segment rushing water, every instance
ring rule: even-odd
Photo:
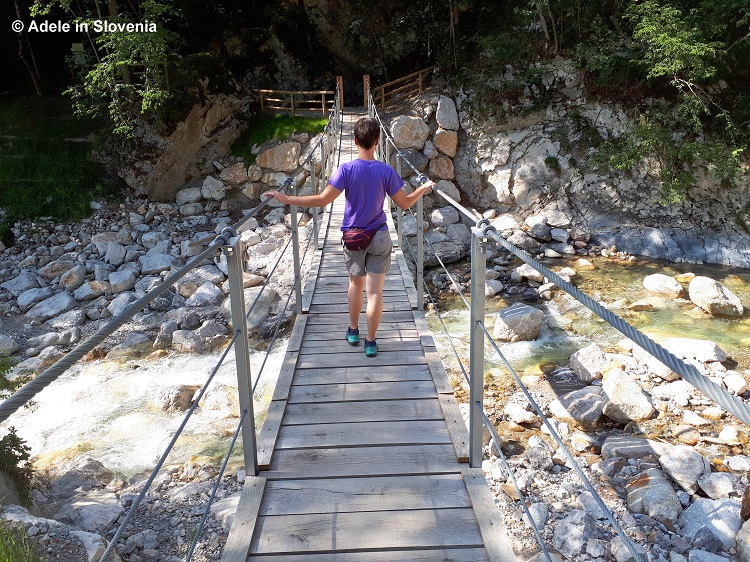
[[[153,400],[162,390],[175,385],[203,385],[220,357],[218,352],[204,355],[177,355],[153,361],[133,360],[124,362],[98,361],[75,366],[37,395],[32,408],[26,408],[13,415],[7,423],[16,427],[18,433],[30,446],[36,469],[58,466],[87,457],[99,460],[109,469],[128,476],[138,472],[152,470],[184,418],[185,412],[167,413],[153,406]],[[236,410],[233,415],[227,410],[215,410],[198,407],[190,420],[167,460],[167,464],[180,464],[192,457],[203,456],[218,460],[224,456],[239,421]],[[265,366],[255,397],[256,422],[260,422],[268,407],[285,349],[284,344],[276,347]],[[225,388],[227,396],[236,401],[237,380],[234,365],[234,354],[231,350],[225,362],[214,378],[210,388]],[[251,352],[252,375],[256,377],[266,352]],[[242,458],[241,439],[233,451],[233,458]]]
[[[736,370],[750,370],[750,271],[716,266],[677,264],[640,258],[632,261],[623,261],[600,258],[593,261],[596,269],[579,271],[574,280],[577,287],[609,308],[633,326],[658,342],[670,337],[685,337],[715,341],[737,364]],[[546,313],[540,338],[532,342],[498,343],[502,352],[518,373],[539,373],[551,365],[566,364],[571,353],[593,341],[610,351],[615,351],[616,345],[624,336],[566,294],[561,294],[550,302],[532,304]],[[688,299],[678,300],[660,298],[644,289],[642,283],[644,277],[654,273],[673,275],[688,272],[709,277],[720,282],[740,298],[745,308],[743,318],[723,318],[695,312],[695,306]],[[469,313],[460,297],[447,297],[440,305],[441,315],[453,336],[452,341],[461,357],[468,358]],[[428,317],[433,331],[436,335],[446,363],[458,370],[458,363],[450,351],[449,342],[436,315],[431,313]],[[488,299],[486,323],[490,332],[496,311],[510,305],[511,301],[501,298]],[[486,372],[503,378],[504,365],[493,358],[497,355],[487,346]],[[654,305],[654,310],[637,312],[628,310],[627,305],[646,299]],[[568,262],[558,260],[545,264],[553,270],[568,265],[575,269],[575,259]]]

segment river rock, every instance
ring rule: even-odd
[[[601,420],[604,406],[606,402],[606,397],[602,388],[593,386],[587,386],[587,387],[567,393],[552,401],[549,406],[550,411],[554,417],[564,421],[576,423],[586,428],[592,428],[598,426]]]
[[[180,384],[169,386],[160,390],[157,395],[153,398],[153,403],[155,407],[164,412],[170,412],[185,411],[190,407],[193,397],[200,386],[196,385],[185,385]]]
[[[739,298],[726,288],[720,283],[710,278],[701,276],[697,276],[689,283],[689,292],[690,300],[702,309],[713,315],[730,316],[742,316],[744,312],[743,306]]]
[[[658,520],[665,518],[675,523],[683,510],[680,500],[672,486],[662,472],[657,469],[652,468],[630,480],[626,486],[628,508],[632,511],[644,514]]]
[[[689,338],[667,338],[661,345],[679,358],[686,359],[694,359],[702,363],[719,362],[724,362],[727,358],[726,354],[715,342],[708,340],[701,340]]]
[[[741,529],[736,538],[737,547],[737,551],[739,562],[750,562],[750,522],[745,521]]]
[[[632,437],[624,435],[613,435],[606,438],[602,445],[601,452],[602,458],[606,460],[617,457],[625,459],[644,459],[648,457],[657,458],[671,451],[672,446],[666,443],[637,437]]]
[[[516,230],[507,238],[508,242],[528,252],[535,253],[541,248],[541,244],[536,240],[521,230]]]
[[[698,478],[710,472],[710,465],[709,461],[691,447],[679,445],[681,446],[675,446],[668,452],[659,457],[659,462],[665,472],[680,486],[689,493],[694,494],[698,488]]]
[[[186,300],[185,305],[189,307],[198,307],[215,305],[219,304],[224,297],[224,294],[219,287],[210,282],[205,282]]]
[[[56,329],[65,330],[74,327],[83,325],[85,321],[85,312],[79,308],[78,310],[71,310],[52,319],[48,320],[47,324],[51,327]]]
[[[204,394],[199,405],[200,408],[216,412],[223,412],[224,417],[238,417],[240,412],[239,401],[236,387],[232,387],[218,382],[211,385]]]
[[[122,293],[117,295],[107,307],[107,309],[112,317],[118,316],[133,302],[137,300],[135,294],[131,293]]]
[[[697,479],[698,486],[712,499],[726,498],[733,494],[737,493],[741,488],[741,483],[738,477],[729,473],[717,472],[705,473]]]
[[[93,491],[67,504],[54,516],[56,520],[73,525],[89,532],[105,533],[125,511],[114,493],[102,491]]]
[[[10,280],[0,284],[1,287],[7,290],[16,297],[30,289],[37,288],[40,286],[35,274],[28,270],[22,270],[18,276]]]
[[[204,344],[203,340],[195,331],[189,330],[175,330],[172,335],[172,346],[175,350],[188,353],[201,353],[204,349]]]
[[[136,281],[136,274],[133,270],[125,269],[126,270],[117,271],[110,274],[108,278],[111,292],[115,294],[130,290],[134,288]]]
[[[186,204],[198,202],[202,196],[200,187],[194,186],[182,189],[177,192],[175,201],[178,206],[182,206]]]
[[[603,414],[616,422],[625,423],[650,419],[657,412],[641,388],[639,383],[621,369],[613,369],[604,376],[603,389],[607,396],[608,401],[603,410]]]
[[[217,201],[224,198],[226,191],[226,187],[222,181],[211,176],[207,176],[204,180],[201,187],[201,194],[203,198],[210,201],[213,200]]]
[[[500,280],[495,280],[487,279],[485,283],[485,296],[490,297],[494,296],[499,293],[504,289],[504,285]]]
[[[17,299],[17,304],[21,311],[25,312],[38,303],[53,296],[53,290],[49,287],[41,287],[27,290],[20,294]]]
[[[151,346],[151,341],[145,334],[137,333],[130,333],[123,342],[113,347],[107,355],[107,359],[123,358],[138,355],[146,351],[149,351]]]
[[[52,262],[39,269],[39,274],[46,279],[51,280],[61,276],[72,268],[78,264],[70,260],[61,259]]]
[[[549,471],[553,468],[554,464],[552,452],[547,444],[537,435],[532,435],[528,441],[528,446],[525,452],[525,456],[531,469],[536,471],[540,470]]]
[[[539,421],[539,418],[535,412],[527,410],[524,406],[516,403],[511,403],[506,405],[503,411],[509,420],[518,424],[531,424]]]
[[[85,281],[87,272],[85,264],[80,264],[73,267],[61,276],[60,283],[61,288],[71,292],[79,288]]]
[[[448,180],[442,179],[437,182],[437,188],[456,201],[460,202],[461,195],[459,190],[454,183]]]
[[[108,245],[107,251],[104,258],[104,261],[116,267],[118,267],[124,263],[127,253],[126,248],[117,242],[113,242]]]
[[[544,313],[540,310],[531,306],[521,303],[515,303],[511,306],[501,310],[497,313],[493,330],[493,339],[509,342],[528,341],[534,340],[539,337],[544,316]]]
[[[596,345],[596,344],[592,344],[579,350],[570,356],[569,363],[570,367],[582,382],[589,382],[602,377],[602,371],[609,363],[603,351]]]
[[[398,159],[402,159],[401,163],[400,176],[405,179],[411,176],[415,172],[411,167],[416,168],[419,172],[423,172],[428,167],[428,160],[424,155],[414,148],[407,148],[402,151],[403,158],[397,154],[394,157],[394,164],[398,163]],[[410,167],[407,162],[411,164]]]
[[[745,378],[739,373],[735,372],[726,375],[723,380],[723,382],[727,389],[734,394],[741,395],[745,393],[748,389],[748,384]]]
[[[458,212],[454,207],[448,206],[439,209],[435,209],[431,214],[430,219],[434,226],[448,226],[459,222],[460,218]]]
[[[148,255],[148,254],[138,258],[141,265],[141,271],[144,275],[157,274],[163,271],[170,269],[175,261],[175,257],[168,254],[156,254]]]
[[[457,132],[440,128],[435,133],[433,137],[433,144],[441,153],[451,158],[455,157],[458,144],[458,137]]]
[[[692,387],[687,381],[681,380],[678,380],[664,384],[654,386],[651,391],[652,396],[655,398],[672,401],[678,405],[685,407],[689,405]]]
[[[430,134],[429,126],[420,118],[404,115],[400,115],[393,120],[390,125],[391,135],[397,147],[401,149],[408,148],[422,149]]]
[[[696,498],[691,505],[684,510],[678,521],[681,527],[681,535],[688,537],[695,537],[701,529],[709,529],[714,536],[720,540],[724,549],[728,549],[734,545],[736,536],[742,527],[742,520],[740,516],[740,501],[725,498],[714,500],[703,498]]]
[[[300,142],[290,141],[278,145],[258,154],[256,158],[256,164],[261,167],[273,170],[279,172],[292,172],[298,168],[301,149]]]
[[[444,96],[440,96],[438,100],[436,115],[436,119],[438,124],[441,128],[453,131],[458,130],[460,125],[455,102],[450,97]]]
[[[38,303],[26,313],[26,318],[30,320],[37,320],[41,322],[53,318],[78,306],[76,300],[66,292],[61,292],[56,295]]]
[[[595,521],[582,510],[573,509],[570,513],[564,520],[560,522],[554,532],[552,543],[554,547],[569,560],[576,560],[584,551],[587,541],[596,535],[596,528]]]
[[[648,275],[643,280],[643,287],[648,291],[673,298],[677,298],[684,295],[685,291],[681,284],[673,277],[658,273],[656,274]]]
[[[514,269],[511,275],[511,280],[516,281],[521,281],[524,279],[528,279],[542,284],[544,280],[544,275],[528,264],[525,263]]]
[[[647,368],[649,372],[667,381],[674,381],[680,377],[670,368],[639,346],[634,344],[632,353],[634,358],[640,363],[644,364]]]
[[[448,226],[446,233],[450,241],[459,244],[463,244],[468,248],[471,242],[471,232],[468,226],[463,223],[456,223]]]
[[[73,295],[76,300],[84,302],[96,299],[110,290],[109,282],[95,281],[84,282],[79,288],[74,291]]]
[[[53,332],[30,338],[26,342],[28,347],[35,348],[44,348],[59,345],[68,345],[80,341],[81,335],[81,330],[77,327],[73,327],[60,332]]]
[[[12,338],[3,334],[0,334],[0,357],[5,356],[11,355],[20,349],[20,345]]]

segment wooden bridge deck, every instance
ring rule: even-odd
[[[259,440],[260,476],[247,478],[222,561],[233,562],[282,560],[288,562],[507,561],[516,560],[482,471],[468,467],[468,434],[423,314],[414,309],[415,293],[403,256],[397,248],[384,288],[385,309],[378,335],[378,357],[366,358],[362,345],[350,346],[343,337],[348,325],[347,302],[347,275],[339,239],[344,197],[335,201],[314,286],[307,286],[305,308],[310,310],[297,318],[277,387]],[[345,136],[343,161],[352,153]],[[363,311],[359,327],[366,327]]]

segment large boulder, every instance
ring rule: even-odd
[[[539,335],[544,317],[544,312],[531,306],[520,303],[515,303],[511,306],[501,310],[497,313],[493,330],[493,339],[510,342],[525,341],[535,340]]]
[[[549,406],[550,411],[555,418],[580,425],[586,428],[593,428],[599,425],[607,399],[602,387],[589,386],[582,389],[573,391],[563,395],[551,402]]]
[[[459,120],[455,103],[452,99],[446,96],[440,96],[438,102],[436,114],[436,119],[439,126],[444,129],[455,131],[459,129]]]
[[[416,117],[402,115],[391,121],[391,135],[397,147],[401,149],[408,148],[422,149],[430,134],[429,126],[421,119]]]
[[[37,288],[40,286],[36,275],[30,271],[26,270],[22,270],[18,276],[1,284],[0,286],[8,291],[15,296],[19,296],[23,292],[33,288]]]
[[[38,303],[26,313],[26,318],[30,320],[36,320],[42,322],[58,316],[78,306],[75,299],[66,292],[61,292],[56,295]]]
[[[685,291],[681,284],[673,277],[666,275],[657,273],[657,274],[648,275],[643,280],[643,287],[651,292],[670,297],[676,298],[684,295]]]
[[[679,518],[682,536],[694,537],[702,529],[707,529],[721,542],[724,549],[731,548],[735,543],[736,537],[742,526],[743,522],[740,516],[740,504],[738,500],[725,498],[714,500],[703,498],[696,498],[690,506],[686,508]]]
[[[664,471],[681,487],[689,493],[693,494],[697,492],[698,488],[698,479],[711,471],[710,462],[691,447],[687,446],[675,446],[668,452],[659,457],[659,461]]]
[[[256,156],[256,165],[279,172],[291,172],[297,169],[299,162],[301,147],[300,143],[293,141],[288,141],[268,149]]]
[[[440,128],[435,133],[433,137],[433,143],[437,150],[451,158],[455,157],[458,144],[458,137],[457,132]]]
[[[635,513],[642,513],[658,520],[665,519],[676,522],[683,509],[680,500],[671,484],[660,470],[653,468],[638,475],[627,483],[626,487],[628,508]]]
[[[690,300],[702,309],[713,315],[728,316],[742,316],[744,312],[743,306],[739,298],[726,288],[720,283],[707,277],[697,276],[690,281],[689,288],[689,292]]]
[[[17,304],[23,313],[39,302],[51,297],[54,293],[50,287],[41,287],[27,290],[17,297]]]
[[[604,376],[603,387],[609,401],[605,406],[603,410],[604,415],[616,422],[625,423],[644,420],[652,418],[656,411],[638,383],[626,373],[620,369],[615,369],[610,371]]]
[[[452,160],[448,156],[440,155],[429,161],[429,175],[434,178],[440,179],[451,180],[455,178],[455,172]]]

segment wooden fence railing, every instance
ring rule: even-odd
[[[373,98],[376,104],[383,108],[398,95],[401,97],[406,97],[417,94],[421,94],[424,89],[425,79],[430,72],[436,68],[434,65],[385,84],[373,88]]]
[[[323,116],[327,115],[328,111],[333,106],[335,91],[297,91],[275,90],[257,90],[260,96],[260,106],[261,110],[290,111],[292,115],[299,111],[321,111]]]

